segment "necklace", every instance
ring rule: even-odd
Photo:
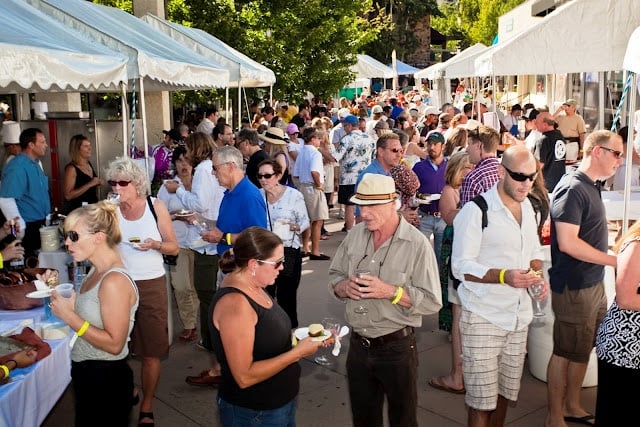
[[[383,258],[379,263],[378,274],[379,275],[388,255],[392,245],[394,239],[398,229],[401,223],[399,223],[397,228],[391,236],[387,249]],[[355,270],[358,270],[362,262],[368,255],[366,252],[372,237],[373,233],[371,232],[368,237],[367,242],[365,248],[365,253],[358,263]],[[376,261],[372,259],[371,262],[373,263]],[[375,249],[374,252],[375,255]]]

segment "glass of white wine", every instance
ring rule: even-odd
[[[533,317],[540,318],[546,316],[546,315],[542,309],[540,301],[540,296],[542,295],[544,288],[544,282],[539,282],[528,287],[527,290],[533,301],[534,310]]]

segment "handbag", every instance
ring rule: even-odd
[[[301,252],[299,248],[295,248],[284,246],[284,260],[283,269],[280,273],[280,275],[285,276],[293,276],[296,272],[296,267],[297,263],[301,261]]]
[[[21,271],[0,271],[0,309],[7,310],[27,310],[36,307],[42,306],[44,302],[44,298],[29,298],[25,296],[29,293],[37,290],[33,281],[36,280],[36,274],[42,274],[48,269],[42,268],[34,268],[32,269],[25,269]]]

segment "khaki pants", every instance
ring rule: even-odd
[[[176,266],[167,266],[170,272],[171,282],[174,292],[178,309],[178,313],[185,329],[192,329],[196,328],[197,315],[199,302],[194,286],[194,252],[189,249],[180,248]]]

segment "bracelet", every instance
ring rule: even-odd
[[[227,245],[231,246],[232,245],[231,240],[231,233],[226,233],[226,240],[225,238]]]
[[[9,368],[5,365],[0,365],[0,371],[1,369],[4,373],[4,378],[8,378],[10,374]]]
[[[163,243],[164,242],[160,241],[160,245],[158,250],[161,252],[162,251],[162,247]]]
[[[89,321],[85,320],[83,324],[80,329],[76,332],[76,334],[78,337],[82,337],[88,329],[90,325]]]
[[[505,274],[507,270],[505,269],[501,269],[499,273],[499,283],[503,285],[505,285]]]
[[[398,286],[394,295],[394,297],[391,302],[392,305],[396,305],[401,299],[403,295],[403,287],[399,286]]]
[[[3,257],[1,251],[0,254],[0,269],[1,269],[5,268],[3,266]]]

